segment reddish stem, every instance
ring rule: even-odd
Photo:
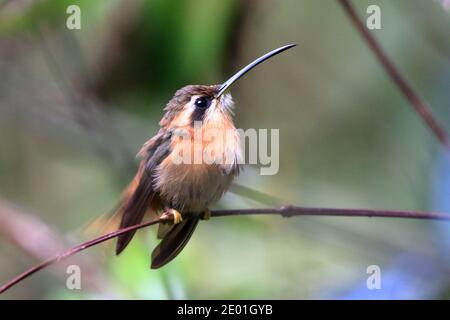
[[[364,24],[356,12],[349,0],[338,0],[341,5],[348,15],[354,26],[360,33],[387,73],[410,104],[423,120],[443,145],[450,151],[450,141],[447,133],[445,130],[432,113],[430,108],[408,82],[387,56],[381,47]]]
[[[260,215],[264,214],[281,215],[282,217],[303,216],[329,216],[352,217],[371,217],[394,218],[426,219],[431,220],[446,220],[450,221],[450,214],[414,211],[403,211],[363,209],[316,208],[289,206],[284,206],[279,208],[261,208],[247,209],[217,210],[212,212],[210,216],[215,217],[246,215]],[[52,264],[60,261],[86,249],[126,233],[156,224],[170,222],[173,218],[169,215],[163,215],[158,219],[154,220],[137,225],[121,229],[101,236],[83,243],[74,247],[27,270],[0,287],[0,294],[37,272]]]

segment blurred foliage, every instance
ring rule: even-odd
[[[441,163],[440,146],[389,80],[335,0],[288,0],[284,1],[132,0],[18,0],[0,4],[0,194],[35,210],[41,219],[76,243],[84,239],[83,225],[113,208],[127,181],[116,177],[132,177],[133,171],[120,163],[133,163],[132,153],[156,132],[163,107],[177,88],[190,83],[218,83],[252,59],[273,48],[286,43],[299,43],[298,47],[249,73],[232,89],[239,128],[280,128],[280,173],[269,177],[248,166],[238,183],[265,192],[288,203],[309,206],[355,207],[427,210],[449,210],[440,203],[450,192],[441,186],[438,198],[432,187],[449,171]],[[449,282],[448,246],[437,247],[449,230],[441,225],[422,221],[329,218],[236,217],[202,222],[185,251],[164,270],[149,270],[151,248],[156,244],[154,231],[142,230],[122,256],[114,257],[111,244],[90,249],[102,262],[97,266],[109,282],[106,290],[65,290],[65,274],[41,272],[0,298],[46,298],[67,299],[90,298],[337,298],[341,297],[386,298],[448,298]],[[439,3],[418,0],[376,1],[354,1],[362,16],[369,4],[378,4],[382,11],[382,29],[373,31],[394,62],[430,104],[438,117],[450,132],[449,90],[450,72],[450,15]],[[2,283],[34,261],[5,241],[0,242],[0,278]],[[372,292],[365,288],[367,265],[378,264],[386,274],[386,289],[398,285],[402,290]],[[246,198],[229,192],[217,206],[234,208],[262,206],[249,191],[238,189]],[[65,27],[67,5],[79,4],[82,14],[82,29],[70,31]],[[403,270],[416,283],[428,286],[408,286],[399,280]],[[420,269],[409,264],[417,259],[430,263]]]

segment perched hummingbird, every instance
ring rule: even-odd
[[[222,84],[216,85],[188,85],[178,90],[165,108],[158,133],[144,144],[137,156],[142,158],[137,174],[125,191],[118,211],[121,215],[120,229],[140,223],[146,213],[154,216],[161,211],[173,214],[173,224],[159,224],[158,238],[162,240],[152,253],[152,269],[160,268],[176,257],[188,242],[200,219],[208,219],[210,215],[209,206],[218,200],[229,187],[233,180],[239,173],[241,162],[239,139],[232,117],[233,102],[230,94],[225,92],[237,80],[254,67],[277,54],[295,46],[293,43],[274,50],[253,61]],[[183,150],[190,150],[195,147],[211,149],[214,157],[222,160],[231,156],[231,161],[217,161],[201,163],[176,163],[173,156],[178,154]],[[200,130],[204,132],[213,129],[220,132],[231,131],[233,138],[221,144],[213,140],[205,140],[203,134],[196,134]],[[126,247],[134,235],[134,231],[118,237],[116,254],[120,254]],[[181,129],[189,134],[189,139],[182,139],[175,133]]]

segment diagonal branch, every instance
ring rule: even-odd
[[[446,213],[441,213],[414,211],[378,210],[370,209],[349,209],[327,208],[317,208],[290,206],[284,206],[279,208],[263,208],[241,209],[219,210],[211,212],[212,217],[236,216],[247,215],[279,215],[283,217],[304,216],[328,216],[351,217],[369,217],[392,218],[427,219],[428,220],[443,220],[450,221],[450,214]],[[0,294],[6,291],[30,276],[52,264],[62,260],[91,247],[119,236],[123,234],[153,225],[163,223],[169,223],[173,222],[173,216],[169,214],[163,214],[157,219],[111,232],[73,247],[54,257],[44,261],[27,270],[0,287]]]
[[[42,221],[34,216],[34,214],[26,209],[0,197],[0,238],[4,238],[20,249],[29,256],[38,261],[46,259],[49,255],[62,250],[68,245],[63,236],[51,228]],[[93,257],[84,256],[77,260],[76,263],[82,265],[85,275],[86,282],[90,288],[94,289],[109,290],[110,286],[104,275],[100,267],[96,261],[91,259]]]
[[[341,5],[349,17],[355,27],[360,33],[386,72],[410,104],[419,115],[429,128],[444,146],[450,151],[450,140],[448,134],[432,113],[430,108],[408,82],[407,80],[395,66],[366,27],[356,12],[353,6],[349,0],[337,0]]]

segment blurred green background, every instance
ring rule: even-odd
[[[64,0],[2,1],[0,10],[0,284],[63,247],[94,237],[95,232],[85,230],[89,222],[113,209],[138,164],[134,157],[141,145],[157,131],[163,107],[178,88],[187,84],[219,84],[249,61],[285,43],[298,43],[297,47],[250,72],[231,89],[236,105],[236,125],[241,128],[280,128],[280,170],[276,176],[260,176],[258,167],[247,166],[236,183],[272,196],[256,195],[236,186],[215,208],[239,208],[296,204],[301,206],[450,211],[450,159],[391,82],[335,0],[240,1],[236,0],[100,0],[68,1]],[[155,229],[142,229],[124,254],[116,258],[112,243],[93,248],[31,277],[5,294],[0,299],[71,299],[114,298],[160,299],[357,298],[450,298],[450,227],[449,223],[392,219],[301,217],[288,219],[272,216],[215,218],[201,224],[182,255],[160,271],[149,270],[151,251],[156,244]],[[367,5],[380,5],[382,29],[371,31],[395,63],[430,105],[441,122],[450,132],[450,15],[442,1],[403,0],[391,1],[353,1],[360,15],[365,18]],[[73,264],[82,266],[82,290],[66,289],[66,266]],[[367,290],[367,266],[379,265],[382,273],[382,290]],[[81,30],[66,29],[67,7],[72,4],[81,6]]]

